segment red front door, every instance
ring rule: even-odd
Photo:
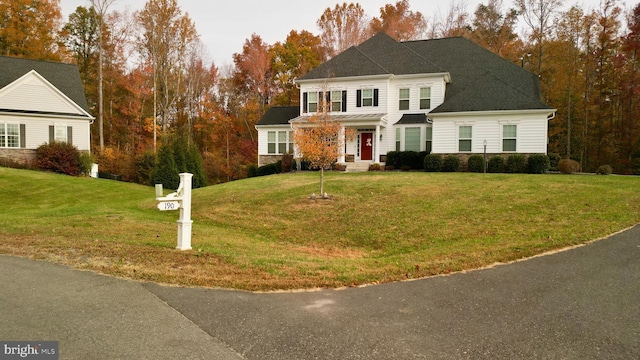
[[[373,158],[373,134],[371,133],[362,133],[361,136],[361,160],[372,160]]]

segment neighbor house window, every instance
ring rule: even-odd
[[[287,146],[292,153],[293,145],[293,137],[290,131],[268,131],[267,135],[268,139],[267,138],[268,150],[268,154],[283,154],[287,153]]]
[[[67,126],[59,125],[55,125],[54,128],[54,140],[57,142],[67,142],[68,137],[67,132]]]
[[[515,152],[517,148],[517,125],[503,125],[503,152]]]
[[[267,138],[268,146],[268,154],[275,154],[276,152],[276,131],[268,131],[268,140]]]
[[[432,151],[432,137],[433,129],[431,126],[427,126],[429,127],[426,127],[426,143],[425,150],[427,153],[431,153]]]
[[[429,87],[423,87],[425,88],[420,88],[420,109],[430,109],[431,105],[431,88]]]
[[[406,127],[405,130],[405,151],[413,151],[420,152],[420,131],[421,131],[420,127]]]
[[[286,153],[287,139],[286,140],[287,135],[287,131],[278,131],[278,154],[282,154]]]
[[[20,148],[20,124],[12,124],[0,123],[0,148]]]
[[[406,88],[404,89],[400,89],[399,92],[399,110],[409,110],[410,104],[410,89]]]
[[[459,152],[469,152],[471,151],[472,143],[472,126],[460,126],[459,129]]]
[[[293,131],[289,131],[288,134],[288,153],[293,153],[294,147],[294,133]]]
[[[396,135],[395,139],[396,143],[395,150],[397,151],[401,151],[401,147],[400,149],[401,143],[401,130],[400,128],[396,128]]]

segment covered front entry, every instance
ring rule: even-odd
[[[360,160],[367,161],[373,160],[373,133],[367,132],[361,133],[360,152]]]

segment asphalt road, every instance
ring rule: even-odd
[[[179,288],[121,280],[46,263],[0,255],[0,340],[58,340],[62,359],[351,359],[640,359],[640,225],[609,238],[566,251],[489,269],[406,282],[356,288],[307,292],[259,293],[212,289]]]

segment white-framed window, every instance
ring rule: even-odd
[[[67,142],[68,140],[68,127],[65,125],[58,124],[54,125],[54,141],[59,142]]]
[[[284,154],[288,152],[293,152],[293,131],[267,131],[267,154]]]
[[[11,123],[0,123],[0,148],[18,148],[21,146],[20,141],[20,125]]]
[[[293,131],[289,131],[288,134],[288,153],[289,153],[293,154],[294,150],[294,133]]]
[[[459,143],[459,147],[458,152],[470,152],[472,149],[472,126],[463,125],[465,126],[459,126],[459,135],[458,139]]]
[[[334,112],[340,112],[343,110],[343,106],[342,102],[343,100],[343,92],[339,90],[337,91],[331,91],[331,111]]]
[[[426,127],[425,146],[425,151],[430,154],[432,151],[432,144],[433,130],[432,126],[428,126]]]
[[[402,88],[400,89],[399,90],[399,110],[409,110],[410,106],[410,89],[408,88]]]
[[[517,125],[503,125],[502,148],[502,152],[513,152],[517,151]]]
[[[396,128],[395,143],[396,141],[395,150],[397,151],[401,151],[401,130],[400,128]]]
[[[429,87],[423,87],[421,88],[420,89],[420,109],[430,109],[431,107],[431,88]]]
[[[365,107],[369,107],[373,106],[373,97],[374,93],[373,89],[363,89],[362,92],[362,106]]]
[[[318,110],[318,93],[316,92],[309,92],[308,95],[308,111],[311,112],[317,112]]]
[[[419,152],[421,143],[420,139],[421,127],[405,127],[405,146],[404,151],[414,151]]]

